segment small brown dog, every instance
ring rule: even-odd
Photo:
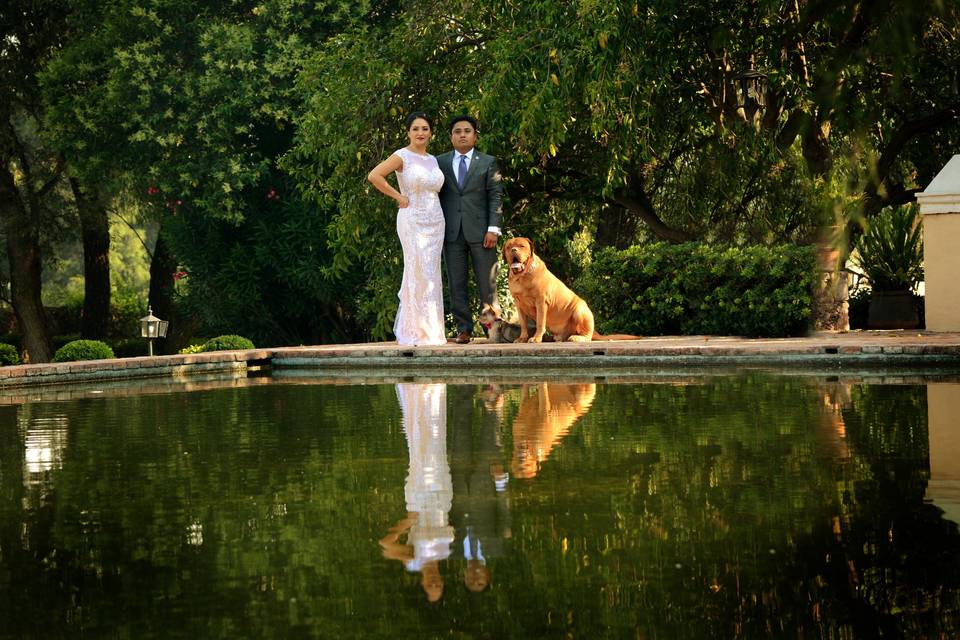
[[[478,318],[480,323],[484,326],[487,331],[487,336],[490,343],[513,343],[520,335],[520,329],[519,325],[508,322],[503,319],[498,309],[486,303],[484,303]]]
[[[521,334],[520,325],[506,320],[502,316],[499,310],[485,302],[479,315],[479,321],[486,329],[489,342],[494,343],[515,343]],[[531,329],[535,330],[535,323],[531,318],[528,322],[528,334]],[[552,336],[547,335],[542,339],[546,342],[553,341]]]
[[[518,237],[506,241],[503,250],[504,261],[509,265],[508,283],[520,317],[520,331],[519,342],[541,342],[548,328],[557,341],[592,341],[594,334],[594,317],[587,304],[551,273],[544,262],[535,254],[532,242],[528,238]],[[527,318],[535,319],[535,333],[530,337],[527,327]]]

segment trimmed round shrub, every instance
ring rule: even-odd
[[[21,361],[18,350],[12,345],[4,343],[0,343],[0,366],[4,366],[17,365],[21,364]]]
[[[203,352],[230,350],[241,350],[254,349],[255,347],[252,341],[242,336],[232,334],[219,336],[213,338],[204,343],[203,348]]]
[[[81,339],[70,342],[66,344],[56,351],[53,360],[55,362],[66,362],[115,358],[114,353],[110,346],[101,341],[95,340],[85,340]]]

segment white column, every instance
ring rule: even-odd
[[[960,239],[960,155],[954,155],[946,165],[922,193],[917,194],[923,226],[925,285],[925,321],[927,329],[933,331],[960,331]]]

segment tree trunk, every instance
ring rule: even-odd
[[[613,204],[608,204],[602,208],[597,224],[597,229],[595,235],[595,242],[596,248],[611,247],[622,250],[627,248],[636,241],[637,231],[637,221],[625,207]]]
[[[0,168],[0,217],[6,234],[7,250],[10,270],[11,300],[17,319],[26,359],[33,363],[50,362],[52,354],[48,318],[41,299],[41,251],[36,226],[32,224],[8,167],[4,164]]]
[[[171,319],[170,329],[164,343],[165,353],[175,354],[188,345],[190,341],[201,327],[202,321],[200,317],[195,315],[186,316],[181,306],[174,309],[175,316]]]
[[[103,339],[107,337],[110,318],[111,295],[109,253],[110,243],[109,224],[106,210],[95,195],[84,191],[76,179],[71,178],[70,183],[78,210],[81,227],[84,261],[84,301],[81,319],[81,336],[86,339]]]
[[[171,323],[168,333],[176,329],[174,320],[173,289],[173,275],[176,270],[177,262],[165,238],[165,230],[161,224],[151,261],[150,270],[150,280],[148,300],[155,316]],[[170,348],[166,339],[156,340],[155,348],[158,353],[170,353]]]

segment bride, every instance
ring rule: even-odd
[[[406,120],[409,145],[398,150],[371,170],[368,176],[369,182],[381,192],[397,201],[399,207],[396,226],[403,250],[404,268],[399,295],[399,307],[394,326],[394,333],[399,345],[446,345],[440,263],[444,237],[444,218],[438,197],[444,178],[435,157],[426,152],[433,130],[432,120],[424,112],[414,112]],[[396,173],[399,192],[385,178],[391,173]]]

